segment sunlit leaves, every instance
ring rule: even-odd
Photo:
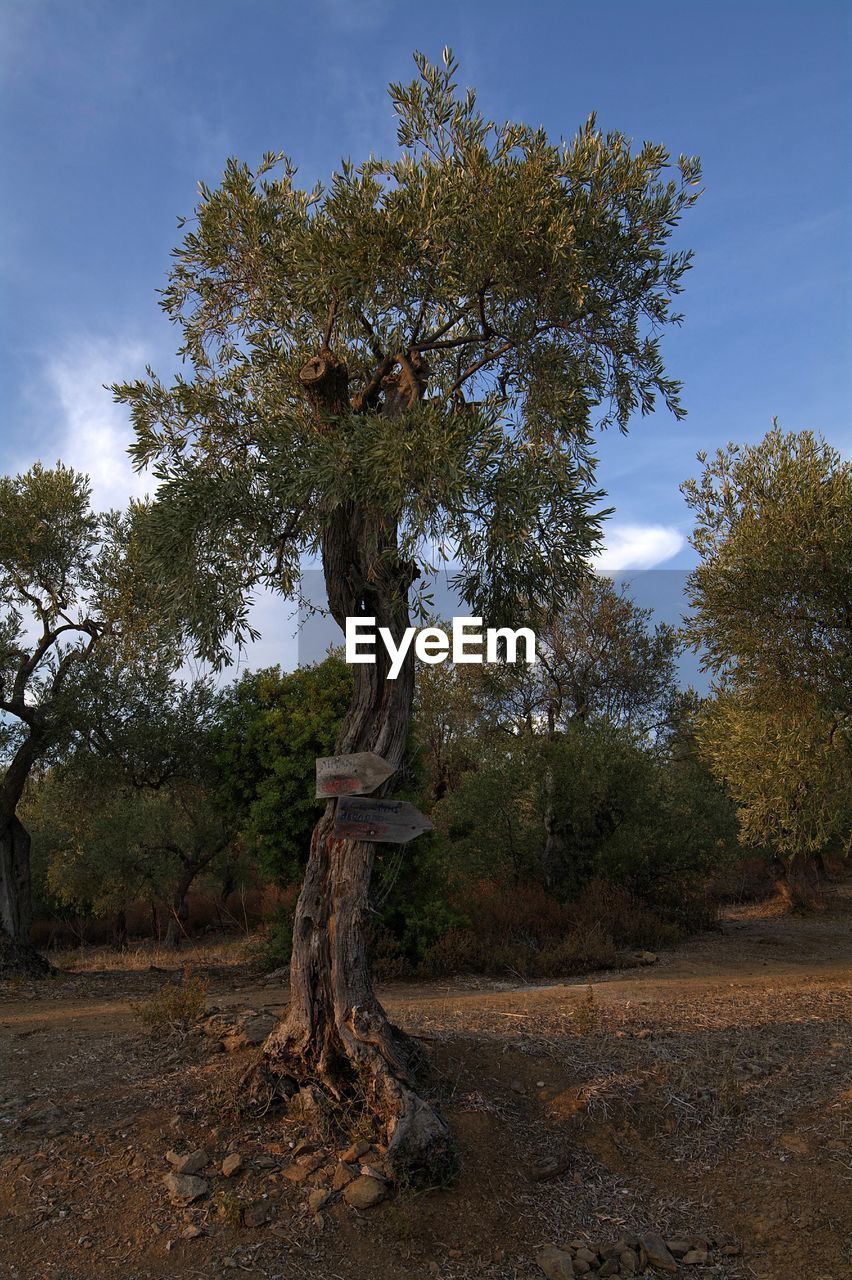
[[[175,604],[205,654],[222,658],[228,634],[247,635],[246,593],[257,583],[292,592],[302,554],[319,546],[334,506],[350,501],[368,506],[400,532],[405,554],[424,560],[435,546],[453,554],[466,600],[495,614],[515,600],[558,600],[570,591],[599,535],[592,429],[651,412],[660,401],[680,416],[679,384],[665,373],[659,342],[661,331],[680,319],[671,307],[691,262],[689,253],[668,248],[673,229],[698,196],[699,164],[684,157],[673,167],[663,146],[646,143],[636,150],[618,133],[603,134],[591,116],[570,142],[551,142],[542,130],[483,118],[473,92],[459,90],[454,56],[447,50],[438,66],[417,54],[414,82],[390,86],[401,151],[395,157],[343,163],[322,187],[299,189],[293,162],[270,152],[256,170],[231,159],[217,189],[202,186],[161,302],[180,330],[189,373],[166,387],[153,374],[115,389],[132,410],[137,466],[151,466],[161,485],[151,518],[162,564],[170,565]],[[326,342],[347,368],[352,409],[318,433],[300,384],[300,369]],[[417,367],[422,386],[418,401],[400,414],[390,387]]]

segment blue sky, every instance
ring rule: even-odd
[[[197,180],[215,181],[230,153],[252,162],[265,150],[283,149],[296,161],[306,186],[327,175],[340,158],[393,149],[394,131],[385,85],[410,75],[415,47],[436,58],[449,42],[487,114],[524,120],[568,137],[593,108],[603,126],[703,157],[706,192],[677,235],[697,256],[681,303],[687,323],[665,342],[669,370],[684,381],[687,421],[678,424],[662,413],[601,439],[601,480],[616,508],[605,565],[611,569],[690,565],[689,522],[677,485],[695,470],[695,451],[761,437],[776,414],[788,429],[815,428],[847,452],[850,444],[850,282],[852,7],[844,0],[711,2],[478,0],[410,6],[386,0],[170,0],[0,0],[0,118],[5,173],[0,204],[0,373],[5,411],[1,462],[7,472],[59,457],[90,472],[100,504],[117,504],[146,485],[130,474],[124,454],[129,434],[124,411],[112,405],[102,383],[139,374],[146,361],[165,371],[172,364],[175,335],[155,305],[177,237],[176,218],[192,210]]]

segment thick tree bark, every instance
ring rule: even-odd
[[[187,898],[188,893],[197,873],[197,869],[193,866],[185,869],[175,889],[170,906],[164,945],[172,949],[179,949],[189,913]]]
[[[51,966],[30,943],[29,935],[32,922],[30,864],[30,837],[17,817],[13,815],[0,832],[0,972],[13,972],[40,976],[50,972]]]
[[[330,801],[313,834],[304,882],[295,913],[288,1013],[264,1045],[262,1064],[251,1083],[260,1096],[271,1087],[287,1097],[303,1086],[318,1085],[331,1100],[361,1101],[374,1120],[380,1136],[388,1146],[387,1163],[395,1173],[427,1172],[433,1179],[448,1175],[452,1167],[454,1147],[446,1120],[416,1092],[415,1073],[420,1055],[413,1041],[391,1025],[374,992],[369,971],[365,928],[369,911],[369,891],[375,851],[373,842],[338,839],[332,835],[336,801]],[[325,579],[331,613],[343,629],[347,616],[371,616],[399,642],[409,622],[408,595],[417,569],[399,558],[396,525],[357,505],[340,506],[330,516],[322,546]],[[403,760],[414,692],[414,660],[410,651],[397,680],[387,679],[390,663],[383,645],[377,644],[376,663],[353,665],[354,692],[334,750],[339,754],[373,750],[397,770]],[[328,352],[306,367],[311,382],[305,384],[314,405],[331,413],[338,411],[344,384],[339,362]],[[321,378],[328,379],[328,398],[324,402]]]

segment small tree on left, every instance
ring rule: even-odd
[[[59,463],[51,470],[38,464],[22,475],[0,478],[0,970],[40,974],[50,967],[29,942],[31,918],[30,838],[18,815],[19,802],[33,767],[61,751],[73,732],[76,693],[91,656],[111,630],[108,617],[115,615],[117,581],[113,574],[122,556],[119,548],[126,525],[121,516],[98,517],[91,509],[88,478]]]

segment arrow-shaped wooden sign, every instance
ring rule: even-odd
[[[396,772],[383,758],[371,751],[316,759],[316,798],[327,798],[348,795],[362,795],[371,793]]]
[[[333,832],[334,837],[394,843],[404,843],[433,828],[431,821],[409,802],[343,796],[338,802]]]

